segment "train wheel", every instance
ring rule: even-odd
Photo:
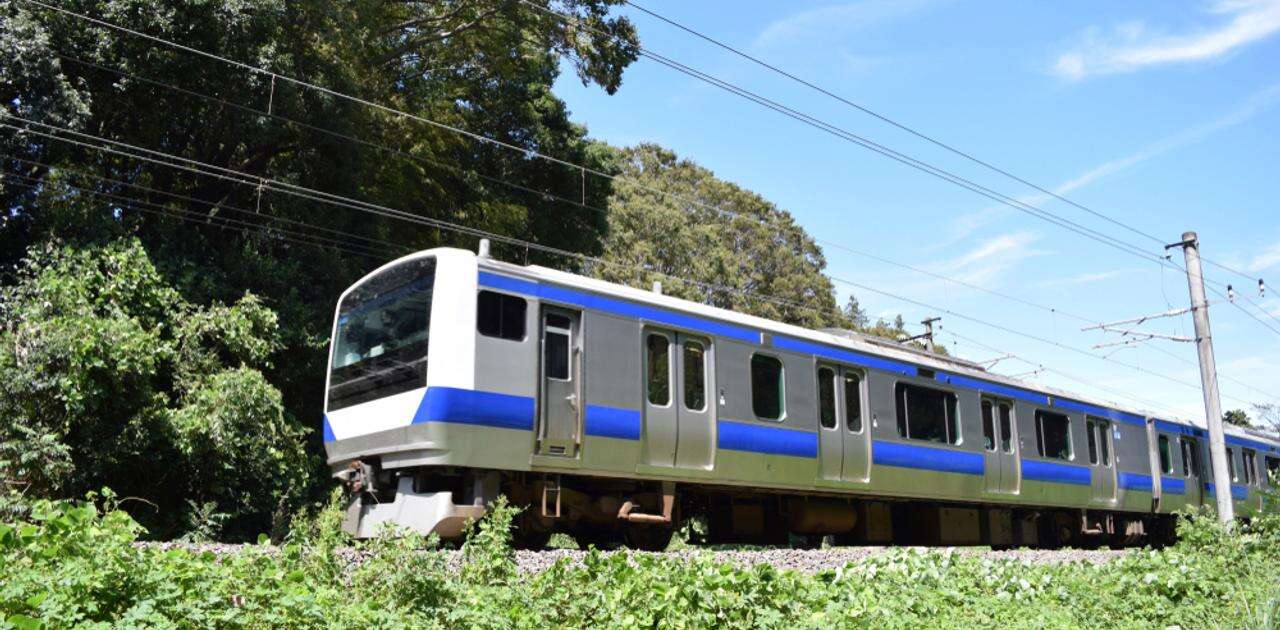
[[[627,547],[634,550],[655,552],[666,550],[670,543],[675,530],[674,526],[664,525],[638,524],[629,524],[624,531],[624,538]]]
[[[553,532],[550,528],[543,527],[532,507],[524,509],[514,521],[512,528],[512,546],[517,549],[538,550],[544,549],[548,543]]]

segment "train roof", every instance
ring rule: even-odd
[[[1011,388],[1042,394],[1190,427],[1204,429],[1204,423],[1165,415],[989,372],[979,364],[966,360],[934,354],[903,344],[851,331],[837,329],[815,330],[708,305],[651,291],[536,265],[520,265],[477,256],[478,264],[482,267],[643,303],[676,311],[749,327],[771,334],[780,334],[894,360],[937,371],[942,371]],[[1241,438],[1264,441],[1280,447],[1280,437],[1227,425],[1225,433]],[[406,256],[402,260],[439,250],[429,250]],[[449,248],[439,248],[465,252],[473,256],[474,252]]]

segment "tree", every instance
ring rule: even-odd
[[[713,173],[656,145],[645,144],[613,152],[619,179],[609,203],[608,229],[602,263],[591,268],[592,274],[608,280],[644,286],[660,280],[668,294],[808,327],[845,326],[848,322],[836,304],[832,283],[822,273],[826,263],[821,250],[788,213],[749,190],[715,177]]]
[[[244,538],[268,528],[274,511],[300,498],[309,469],[299,428],[285,416],[280,392],[262,374],[280,347],[277,316],[250,293],[231,304],[196,305],[183,299],[156,269],[137,240],[127,239],[96,247],[43,246],[20,266],[16,282],[0,293],[0,415],[7,421],[0,425],[0,499],[8,509],[19,509],[23,498],[78,495],[105,487],[142,501],[128,504],[140,521],[162,536],[209,524],[192,521],[199,513],[226,526],[229,536]]]
[[[128,481],[113,466],[122,461],[126,442],[98,461],[79,435],[176,430],[153,460],[241,465],[209,458],[209,450],[230,455],[252,419],[281,423],[277,437],[308,441],[313,454],[321,449],[317,430],[323,397],[325,355],[334,302],[341,291],[375,266],[409,251],[447,245],[474,247],[474,237],[258,187],[258,177],[399,209],[422,219],[463,224],[553,247],[598,255],[606,225],[604,217],[579,205],[602,207],[610,194],[608,181],[415,120],[424,118],[602,171],[606,158],[550,90],[563,67],[612,94],[638,53],[636,31],[627,19],[607,14],[621,0],[550,0],[552,10],[570,14],[586,26],[574,26],[523,2],[503,0],[355,1],[68,0],[57,6],[409,113],[399,116],[29,4],[0,0],[0,103],[8,123],[67,138],[67,132],[36,126],[39,122],[246,173],[245,183],[78,145],[27,132],[0,131],[0,268],[46,260],[45,243],[60,243],[56,250],[113,251],[121,238],[136,242],[157,276],[149,286],[165,287],[167,305],[231,305],[217,317],[246,316],[262,307],[280,320],[272,325],[275,360],[238,373],[236,365],[192,356],[146,356],[129,347],[93,346],[105,361],[129,359],[122,374],[138,374],[119,386],[141,388],[115,401],[46,384],[24,390],[10,383],[6,401],[25,413],[34,432],[25,439],[50,439],[41,453],[0,454],[29,491],[65,496],[105,480]],[[205,318],[202,329],[181,333],[175,322],[131,316],[103,320],[178,353],[183,333],[215,344],[215,328],[226,323]],[[80,395],[90,410],[64,409],[67,426],[44,425],[43,407]],[[100,387],[82,368],[52,358],[45,367],[68,378],[67,387]],[[200,423],[222,397],[253,412],[228,412]],[[530,260],[562,266],[571,260],[532,251]],[[200,502],[221,504],[236,490],[227,485]],[[313,471],[314,489],[328,487],[327,474]],[[52,461],[73,467],[66,480]],[[241,302],[246,290],[268,299]],[[166,385],[160,374],[178,378],[181,387]]]
[[[1245,410],[1237,409],[1228,411],[1223,416],[1224,422],[1231,425],[1242,427],[1251,427],[1252,425],[1249,417]]]

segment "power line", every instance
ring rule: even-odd
[[[1186,273],[1183,269],[1132,245],[1078,224],[1021,201],[1009,197],[897,152],[781,105],[683,65],[641,49],[645,55],[663,64],[749,99],[823,130],[1001,203],[1130,254],[1153,259],[1158,263]],[[742,216],[731,212],[620,177],[456,127],[307,82],[263,69],[72,11],[34,0],[21,1],[84,20],[96,25],[120,31],[186,52],[222,62],[244,70],[281,80],[449,131],[486,143],[519,152],[524,155],[577,169],[586,177],[587,173],[638,187],[671,198],[733,216]],[[573,17],[521,0],[533,7],[561,18],[593,32],[600,32],[592,27],[583,25]],[[1241,310],[1273,332],[1280,334],[1280,330],[1267,325],[1240,306]]]
[[[854,133],[731,83],[641,47],[637,47],[641,55],[660,64],[770,109],[808,125],[985,197],[1123,252],[1187,273],[1184,268],[1140,247],[1098,231],[1019,199],[1013,198],[946,170],[916,159]],[[527,0],[518,1],[579,27],[607,37],[615,37],[583,23],[575,18]],[[1264,322],[1241,306],[1235,306],[1272,332],[1280,336],[1280,330]],[[1280,323],[1280,318],[1258,307],[1260,311]],[[1142,234],[1158,242],[1163,242],[1154,236]],[[1212,284],[1226,285],[1205,279]]]
[[[444,128],[467,136],[480,141],[497,144],[533,157],[538,157],[549,160],[553,162],[582,169],[584,174],[590,170],[583,166],[578,165],[545,155],[507,143],[489,138],[461,129],[426,119],[423,117],[398,111],[388,107],[362,99],[342,94],[326,88],[287,77],[245,64],[237,62],[215,55],[177,44],[127,28],[121,27],[79,14],[55,7],[33,0],[23,0],[23,1],[43,7],[52,10],[82,18],[96,24],[130,33],[150,40],[155,41],[210,58],[217,59],[235,66],[248,70],[264,74],[318,90],[322,92],[339,98],[343,98],[364,104],[368,106],[399,115],[405,116],[440,128]],[[474,236],[485,234],[483,230],[479,230],[446,222],[420,217],[375,204],[353,200],[349,198],[313,190],[288,184],[281,182],[271,181],[272,185],[286,188],[292,188],[296,190],[281,190],[289,194],[294,194],[322,202],[348,206],[357,209],[378,213],[390,212],[392,217],[399,218],[410,218],[417,219],[419,222],[426,221],[431,225],[440,229],[451,229]],[[574,257],[581,257],[581,255],[556,248],[549,248],[545,246],[539,246],[538,249],[559,255]],[[518,239],[512,239],[493,234],[488,234],[488,237],[500,242],[514,242],[518,244],[522,244],[528,247],[535,245],[526,241],[521,241]],[[1124,251],[1123,246],[1133,247],[1109,236],[1098,234],[1101,238],[1116,242],[1111,246],[1116,246]],[[262,185],[263,180],[250,175],[240,174],[251,179],[257,179],[257,181],[240,181],[238,182],[249,186],[255,183]],[[898,296],[862,285],[855,283],[850,283],[856,286],[862,286],[868,290],[875,292],[884,294],[901,299],[906,299]],[[591,169],[592,174],[607,177],[611,179],[618,179],[618,177],[596,171]],[[165,154],[169,158],[191,162],[190,161],[180,157]],[[1135,251],[1129,252],[1144,257],[1148,256],[1135,248]],[[1069,349],[1078,352],[1084,352],[1077,349],[1050,342],[1061,347]],[[1012,332],[1033,338],[1042,340],[1044,339],[1010,330]],[[969,318],[944,309],[944,312],[951,312],[957,316],[980,321],[975,318]],[[657,191],[660,195],[661,194],[678,198],[665,191]],[[131,147],[137,150],[146,151],[152,153],[158,153],[150,150],[135,147]],[[596,263],[613,264],[606,261],[595,259]],[[1008,202],[1021,203],[1006,197],[1010,201],[1002,201],[1002,203],[1010,203]],[[923,170],[932,174],[937,174],[927,170],[928,165],[924,165]],[[308,193],[300,193],[297,189],[301,189],[309,191]],[[173,164],[166,165],[181,168],[181,166]],[[1153,374],[1165,378],[1170,378],[1163,375]],[[647,270],[648,273],[658,273],[651,270]],[[907,299],[907,301],[923,304],[915,301]],[[32,121],[24,121],[25,122],[39,124]],[[138,159],[142,159],[138,156],[130,156]],[[1027,204],[1023,204],[1030,208],[1035,208]],[[937,175],[946,179],[948,178],[943,175]],[[692,202],[704,206],[707,204],[701,204],[697,202]],[[1085,354],[1089,356],[1095,356],[1086,352]],[[74,133],[78,133],[68,130],[62,130]],[[907,161],[913,158],[907,158],[903,156]],[[996,195],[1000,195],[1000,193],[991,192]],[[683,279],[679,279],[688,282],[694,282]],[[107,141],[106,139],[98,138],[100,140]],[[1114,362],[1121,365],[1126,365],[1118,362]],[[56,138],[54,139],[66,140],[62,138]],[[309,198],[307,194],[314,195]],[[8,126],[12,128],[19,129],[19,128]],[[979,194],[984,194],[978,190]],[[408,215],[406,216],[396,216],[398,215]],[[220,169],[225,171],[229,169]],[[1099,241],[1105,243],[1108,241]],[[848,283],[850,281],[842,281]],[[1047,218],[1044,220],[1051,220]]]
[[[164,162],[158,159],[79,141],[0,122],[0,126],[94,149],[215,177],[227,179],[251,186],[268,186],[283,193],[325,203],[394,218],[427,224],[439,228],[537,249],[598,264],[615,265],[631,270],[638,270],[696,284],[698,282],[632,266],[623,265],[571,252],[436,219],[431,219],[377,204],[355,200],[344,196],[320,191],[297,185],[275,188],[280,182],[264,179],[231,169],[206,164],[198,161],[140,147],[56,126],[29,120],[6,113],[0,113],[4,117],[113,145],[127,147],[133,150],[161,156],[181,163]],[[1057,342],[968,315],[848,280],[832,277],[832,280],[956,317],[1124,367],[1196,389],[1197,385]],[[1247,404],[1244,400],[1231,397]],[[196,166],[214,171],[202,170]]]

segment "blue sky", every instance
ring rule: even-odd
[[[646,0],[640,4],[794,72],[845,97],[1143,231],[1174,243],[1185,229],[1199,232],[1205,256],[1269,280],[1273,289],[1261,300],[1249,281],[1209,267],[1206,272],[1280,317],[1280,19],[1280,0],[1032,3],[925,0],[839,2],[685,1]],[[561,77],[556,90],[592,136],[617,144],[654,141],[779,204],[822,239],[1097,320],[1117,320],[1188,305],[1186,277],[1005,207],[643,59],[629,68],[616,95],[581,86],[571,71]],[[870,139],[1156,253],[1160,246],[1022,186],[624,6],[637,25],[644,47],[758,92]],[[1029,379],[1163,413],[1203,419],[1201,392],[1193,388],[943,314],[941,338],[956,355],[979,360],[1015,353],[992,369],[1005,374],[1028,373],[1039,363],[1067,374],[1040,372]],[[829,274],[1083,349],[1116,338],[1082,331],[1079,322],[826,246]],[[1227,304],[1210,308],[1225,409],[1243,407],[1247,401],[1280,403],[1280,336]],[[1155,343],[1094,352],[1196,385],[1195,347],[1187,343]],[[837,282],[842,301],[852,289],[872,316],[903,313],[909,323],[936,312]],[[1143,327],[1167,334],[1191,334],[1190,319],[1173,317]],[[1277,328],[1280,321],[1257,315]]]

